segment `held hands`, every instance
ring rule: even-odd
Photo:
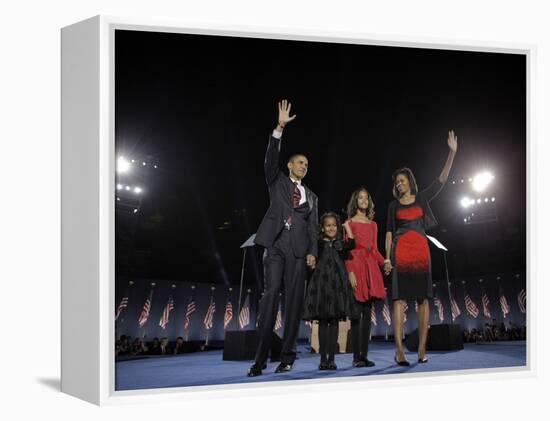
[[[389,275],[391,272],[393,268],[391,263],[392,262],[388,260],[384,262],[384,266],[383,267],[385,275]]]
[[[308,267],[312,270],[315,270],[316,260],[315,256],[308,254],[306,257],[306,263]]]
[[[285,99],[278,102],[278,123],[277,130],[282,131],[287,124],[296,118],[296,115],[290,116],[291,103]]]
[[[458,152],[457,151],[457,137],[454,132],[454,130],[450,130],[448,133],[448,137],[447,142],[450,150],[454,153]]]
[[[349,280],[353,291],[355,291],[357,287],[357,281],[355,276],[353,272],[350,272],[349,275]]]

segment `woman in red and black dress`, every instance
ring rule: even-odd
[[[429,306],[428,299],[433,297],[430,254],[426,232],[437,224],[430,207],[429,203],[439,192],[447,180],[457,149],[457,138],[453,131],[449,131],[447,140],[449,151],[448,157],[440,176],[427,188],[419,192],[413,173],[409,168],[402,168],[393,173],[393,194],[396,200],[390,203],[388,210],[386,241],[386,259],[384,263],[384,270],[386,274],[392,273],[392,288],[394,333],[396,348],[395,362],[400,365],[409,365],[404,353],[402,341],[403,331],[403,311],[406,300],[416,300],[418,304],[418,327],[419,333],[418,362],[423,363],[428,362],[425,355],[429,316]]]

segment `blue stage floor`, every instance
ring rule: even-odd
[[[454,370],[526,366],[526,345],[524,341],[514,341],[485,344],[465,344],[465,350],[448,352],[428,352],[429,363],[425,364],[418,364],[416,354],[407,352],[407,357],[411,363],[410,367],[399,367],[393,362],[394,343],[374,342],[370,344],[369,359],[375,362],[377,366],[370,368],[353,368],[351,364],[352,354],[340,354],[336,356],[337,371],[318,371],[319,355],[309,353],[309,347],[299,346],[299,358],[295,363],[292,371],[284,374],[273,373],[278,363],[269,363],[263,375],[253,378],[246,377],[246,373],[252,361],[222,361],[222,350],[201,352],[165,357],[150,358],[116,362],[115,387],[116,391],[206,385],[260,382],[284,380],[362,376],[403,373],[411,373]]]

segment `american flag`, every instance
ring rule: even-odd
[[[282,315],[281,306],[279,303],[278,311],[276,317],[274,329],[277,330],[279,330],[282,326]]]
[[[521,312],[522,313],[526,313],[526,293],[525,289],[522,289],[518,294],[518,305]]]
[[[371,312],[371,323],[375,326],[377,326],[377,318],[376,314],[375,307],[376,306],[372,305]]]
[[[233,317],[233,312],[231,300],[228,300],[228,301],[225,308],[224,319],[224,330],[225,330],[231,321]]]
[[[461,313],[461,312],[456,301],[455,301],[454,297],[451,296],[451,308],[452,320],[454,321]]]
[[[184,329],[188,329],[191,319],[191,315],[195,312],[196,308],[194,298],[195,297],[191,296],[188,303],[184,322]]]
[[[436,296],[435,298],[434,296],[434,306],[436,307],[438,314],[438,315],[440,322],[443,322],[444,320],[444,309],[442,301]]]
[[[115,317],[115,321],[117,320],[121,313],[128,305],[128,294],[126,294],[122,299],[117,309],[117,311]]]
[[[491,318],[490,309],[490,302],[488,297],[486,293],[484,291],[482,294],[482,299],[483,311],[484,317],[489,319]]]
[[[146,300],[144,304],[140,315],[138,321],[140,328],[142,328],[146,323],[149,317],[150,313],[151,306],[153,293],[153,289],[151,289],[149,296]]]
[[[510,308],[507,302],[507,300],[502,290],[500,292],[500,296],[499,300],[501,308],[502,314],[503,312],[503,317],[506,318],[507,314],[511,313],[510,312]]]
[[[244,304],[240,311],[239,316],[239,325],[241,329],[247,326],[250,322],[250,302],[249,295],[248,293],[244,303]]]
[[[207,330],[211,329],[213,326],[213,321],[215,310],[215,303],[214,298],[212,295],[210,298],[210,304],[205,315],[203,322],[204,325]]]
[[[468,313],[471,317],[476,318],[478,317],[479,313],[479,311],[474,301],[473,301],[468,293],[466,293],[465,298],[465,306]]]
[[[406,301],[403,307],[403,322],[405,323],[407,322],[407,318],[408,304]]]
[[[383,306],[382,313],[383,318],[388,326],[392,325],[391,324],[391,317],[389,308],[387,300],[386,300]]]
[[[168,325],[170,312],[174,309],[174,302],[172,296],[170,296],[168,301],[163,311],[161,318],[159,322],[159,325],[164,331],[166,328],[167,323]]]

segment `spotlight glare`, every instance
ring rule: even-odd
[[[120,173],[124,173],[129,171],[130,169],[130,163],[122,156],[120,156],[117,161],[117,172]]]
[[[133,213],[134,211],[134,214],[138,212],[138,209],[134,209]]]
[[[467,221],[466,217],[464,220],[465,224]]]
[[[471,199],[467,198],[469,197],[464,197],[460,202],[462,206],[462,207],[466,208],[470,206],[471,204]]]
[[[473,178],[473,186],[474,190],[480,192],[484,191],[494,178],[494,176],[490,173],[486,171],[477,175]]]
[[[491,202],[495,202],[495,197],[492,197],[491,200]]]
[[[126,186],[125,189],[125,190],[129,191],[130,190],[130,186]]]
[[[123,187],[121,184],[117,184],[117,190],[121,190]]]
[[[477,199],[477,202],[478,204],[481,203],[481,199]]]
[[[142,192],[142,189],[139,187],[135,187],[134,192],[138,194]]]
[[[146,162],[142,162],[142,165],[145,166],[146,166]]]
[[[157,165],[154,165],[154,168],[157,169],[158,168]]]
[[[484,201],[487,203],[489,201],[488,197],[487,199],[486,197]]]

